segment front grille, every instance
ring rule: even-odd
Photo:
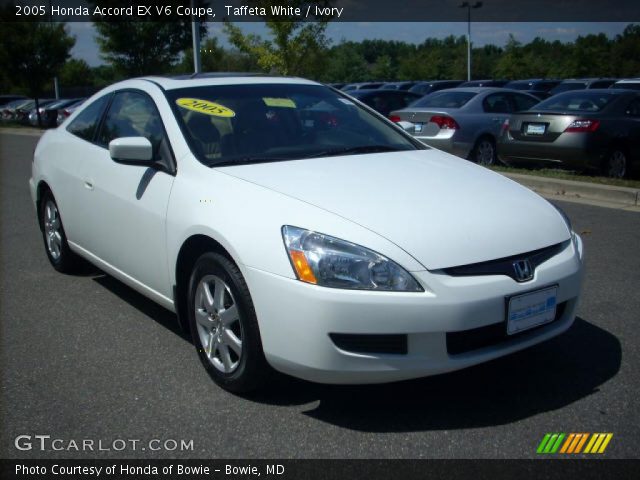
[[[469,352],[483,348],[499,345],[515,338],[519,338],[539,329],[544,328],[554,323],[560,319],[564,313],[567,302],[562,302],[557,305],[555,317],[553,321],[512,335],[507,335],[507,331],[506,320],[502,322],[481,327],[457,332],[447,332],[446,336],[447,352],[451,355],[455,355]]]
[[[514,262],[521,260],[529,260],[534,272],[537,267],[557,254],[565,248],[567,242],[564,242],[544,248],[526,253],[484,262],[453,267],[443,269],[443,272],[451,276],[470,276],[493,275],[505,275],[518,281],[515,275]]]
[[[343,350],[355,353],[376,354],[407,354],[408,348],[407,335],[403,334],[348,334],[330,333],[329,335],[334,344],[339,348]]]

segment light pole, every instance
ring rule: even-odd
[[[478,1],[471,5],[471,3],[466,1],[459,5],[459,8],[466,8],[468,13],[467,18],[468,27],[467,36],[467,81],[471,81],[471,9],[477,9],[483,7],[483,2]]]
[[[193,51],[194,73],[196,74],[201,73],[200,31],[200,22],[196,20],[196,16],[192,14],[192,39]],[[195,0],[191,0],[192,11],[195,11]]]

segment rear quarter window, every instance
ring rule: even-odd
[[[469,101],[478,94],[471,92],[437,92],[421,99],[413,104],[412,107],[422,107],[445,108],[460,108],[469,102]]]

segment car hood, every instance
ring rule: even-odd
[[[220,167],[220,171],[316,206],[354,222],[386,238],[407,252],[429,270],[476,263],[524,253],[565,241],[571,236],[563,217],[543,198],[503,176],[469,162],[436,150],[411,151],[322,158],[228,167]],[[313,219],[309,218],[309,224],[296,226],[313,229]],[[345,238],[350,241],[358,243],[358,239]]]

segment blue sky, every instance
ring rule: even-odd
[[[512,33],[518,41],[525,43],[538,36],[549,40],[572,41],[580,35],[602,32],[611,37],[623,31],[628,23],[589,23],[585,22],[571,23],[552,23],[548,22],[530,23],[503,23],[485,22],[483,23],[472,23],[472,40],[475,46],[481,46],[487,44],[504,45]],[[327,34],[333,43],[338,43],[342,40],[384,39],[420,43],[427,37],[441,38],[450,35],[465,35],[467,27],[466,22],[436,23],[418,22],[414,23],[334,22],[329,25]],[[95,30],[90,22],[68,22],[68,26],[71,34],[76,37],[76,44],[72,52],[72,56],[86,60],[92,67],[101,64],[98,48],[95,41]],[[213,22],[209,24],[209,36],[218,37],[222,45],[229,45],[222,30],[222,23]],[[264,24],[258,22],[237,24],[246,32],[266,35]]]

